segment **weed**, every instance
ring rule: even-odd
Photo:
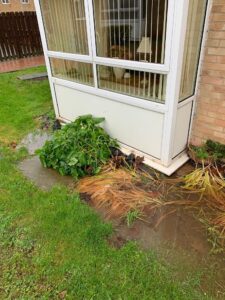
[[[194,162],[202,164],[219,163],[220,161],[224,161],[225,157],[225,145],[221,144],[221,143],[210,140],[208,140],[201,146],[196,146],[190,145],[189,149],[189,153],[191,158]]]
[[[141,213],[137,210],[133,210],[132,212],[132,210],[128,212],[126,216],[126,222],[128,227],[131,227],[135,221],[136,220],[141,218]]]
[[[118,147],[117,141],[113,140],[101,127],[97,126],[105,120],[102,118],[94,118],[90,115],[80,117],[74,122],[65,126],[60,130],[54,133],[52,140],[46,142],[46,143],[42,149],[37,152],[44,167],[52,168],[58,171],[62,175],[71,175],[75,178],[79,178],[85,175],[91,175],[99,173],[102,167],[109,159],[111,155],[110,147]]]

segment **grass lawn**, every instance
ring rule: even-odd
[[[79,196],[70,192],[65,187],[56,187],[50,192],[41,191],[25,178],[17,169],[17,162],[27,154],[23,151],[15,152],[6,147],[3,141],[19,140],[26,133],[35,128],[34,116],[45,112],[51,107],[48,82],[40,82],[30,83],[17,81],[18,73],[0,75],[1,90],[0,95],[1,104],[0,109],[0,137],[2,142],[0,152],[0,299],[103,299],[138,299],[145,300],[208,299],[213,299],[200,292],[199,285],[199,274],[192,274],[183,276],[175,276],[178,271],[175,266],[170,266],[163,262],[151,251],[143,252],[133,243],[128,243],[120,249],[114,249],[108,244],[107,239],[112,233],[111,225],[105,223],[85,204],[80,201]]]
[[[0,105],[1,103],[0,112],[0,141],[6,142],[6,143],[14,141],[16,142],[27,133],[35,128],[35,117],[48,111],[52,108],[50,90],[47,80],[41,81],[22,81],[16,78],[20,75],[36,72],[43,72],[46,70],[44,66],[26,70],[18,72],[0,74]]]

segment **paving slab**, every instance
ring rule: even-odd
[[[47,79],[48,77],[47,72],[41,72],[43,73],[38,73],[28,74],[16,77],[19,79],[24,81],[25,79],[25,81],[28,80],[40,80]]]

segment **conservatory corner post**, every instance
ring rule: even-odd
[[[184,52],[186,30],[187,26],[188,14],[189,0],[178,0],[180,1],[175,1],[174,14],[172,41],[171,46],[170,69],[168,76],[166,94],[166,109],[164,125],[162,146],[161,159],[164,166],[168,166],[171,164],[173,157],[173,151],[175,135],[177,113],[181,79],[182,69],[182,64]]]
[[[88,39],[92,49],[91,51],[92,55],[92,59],[93,58],[96,58],[97,54],[96,45],[95,26],[94,17],[94,13],[93,2],[89,0],[85,0],[85,5],[89,15],[89,20],[87,25],[88,33]],[[97,77],[98,79],[97,70],[97,66],[95,60],[93,59],[92,62],[93,66],[94,84],[95,89],[99,88],[98,87],[98,82]]]
[[[42,44],[45,60],[47,70],[49,81],[51,92],[53,100],[53,104],[55,113],[57,118],[60,117],[59,113],[59,109],[57,103],[55,88],[53,82],[52,78],[52,74],[50,62],[48,55],[48,48],[47,43],[44,26],[43,23],[42,15],[41,11],[40,4],[39,0],[34,0],[35,7],[36,11],[37,17],[40,33]]]

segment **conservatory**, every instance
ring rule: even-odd
[[[36,8],[48,72],[55,112],[58,119],[63,122],[69,122],[81,115],[90,114],[105,118],[104,128],[111,136],[116,138],[121,144],[122,149],[127,152],[134,152],[145,157],[145,162],[151,166],[169,175],[187,161],[186,149],[191,125],[196,92],[196,85],[199,75],[199,64],[202,52],[206,20],[209,13],[209,5],[207,0],[35,0]]]

